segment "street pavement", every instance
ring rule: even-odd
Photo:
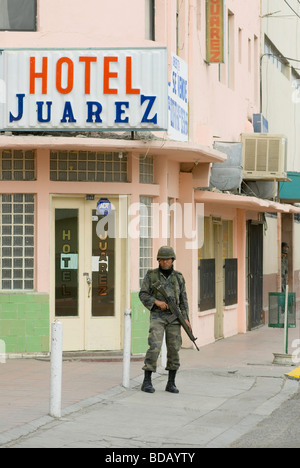
[[[299,401],[299,380],[287,378],[286,374],[296,367],[273,364],[273,353],[283,353],[284,343],[283,330],[263,326],[246,334],[237,335],[200,348],[200,353],[193,349],[181,349],[181,367],[177,375],[176,383],[181,393],[175,394],[165,392],[167,373],[161,366],[152,381],[157,392],[149,394],[140,391],[142,379],[142,360],[131,361],[130,389],[122,387],[122,362],[115,358],[83,360],[79,358],[63,362],[62,418],[56,419],[49,416],[50,363],[46,360],[28,359],[8,359],[5,364],[0,364],[0,448],[101,448],[113,451],[114,457],[122,450],[148,449],[167,450],[174,456],[174,451],[190,454],[201,448],[265,447],[272,446],[300,447]],[[299,358],[300,352],[290,346],[300,337],[298,318],[297,328],[289,330],[290,353],[295,352]],[[131,464],[139,464],[134,458]],[[280,436],[284,431],[284,441]]]

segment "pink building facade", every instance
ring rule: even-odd
[[[77,0],[28,0],[21,19],[10,0],[0,4],[3,11],[0,35],[2,54],[1,96],[2,128],[0,136],[1,177],[0,184],[1,238],[0,337],[9,354],[47,353],[49,349],[49,325],[56,318],[64,323],[64,351],[119,350],[123,347],[124,309],[132,309],[132,353],[146,352],[149,312],[144,309],[138,298],[140,283],[147,270],[156,266],[156,252],[161,245],[171,244],[177,252],[176,268],[185,275],[191,312],[191,321],[200,346],[239,333],[244,333],[261,322],[261,308],[251,310],[251,295],[255,294],[255,287],[247,284],[249,268],[250,249],[264,212],[294,213],[297,208],[251,197],[214,190],[210,185],[212,165],[226,162],[227,156],[216,143],[239,144],[243,133],[253,132],[252,117],[260,108],[260,1],[245,2],[230,0],[224,2],[224,29],[215,32],[216,38],[224,37],[224,63],[208,63],[206,50],[207,16],[205,0],[175,1],[171,0],[89,1],[84,3]],[[98,61],[104,94],[115,95],[113,121],[104,128],[105,106],[90,100],[84,128],[79,125],[76,110],[84,95],[92,93],[94,63]],[[160,128],[160,114],[168,115],[168,82],[179,92],[186,106],[185,114],[174,112],[178,123],[174,137],[168,124]],[[137,94],[142,107],[144,86],[148,89],[146,97],[160,95],[163,108],[149,107],[141,112],[143,124],[130,127],[132,102]],[[174,63],[182,63],[186,66],[181,87],[174,83]],[[154,57],[162,51],[165,56],[165,67],[145,59],[146,50]],[[27,110],[27,95],[34,94],[30,86],[41,87],[40,96]],[[126,94],[119,96],[119,79],[126,83]],[[116,64],[121,66],[121,53],[125,53],[123,76]],[[73,70],[82,64],[80,82]],[[210,2],[216,13],[223,2]],[[23,77],[27,73],[24,79],[27,90],[21,98]],[[71,94],[79,84],[83,91]],[[9,84],[5,79],[18,75]],[[135,69],[135,56],[141,65]],[[54,79],[45,80],[46,72]],[[56,117],[60,124],[51,124]]]

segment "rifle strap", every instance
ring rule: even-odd
[[[174,274],[175,275],[171,274],[171,279],[174,289],[176,297],[175,299],[177,304],[179,304],[180,299],[179,294],[180,289],[181,291],[181,285],[177,271],[175,269],[173,270]],[[159,268],[152,270],[151,275],[151,281],[153,285],[156,281],[160,281],[162,284],[161,277],[162,273],[160,272]],[[154,289],[154,296],[157,300],[157,291],[158,290]],[[179,290],[177,286],[177,284],[179,286]]]

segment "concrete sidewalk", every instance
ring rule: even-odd
[[[273,353],[283,353],[283,330],[269,328],[265,326],[244,335],[238,335],[201,348],[199,353],[190,349],[181,351],[181,367],[176,380],[180,393],[176,395],[165,392],[167,374],[161,367],[153,380],[156,391],[153,395],[139,391],[142,378],[142,362],[131,362],[131,389],[122,388],[122,362],[69,361],[63,363],[63,417],[58,421],[48,416],[50,367],[50,362],[35,360],[9,360],[0,366],[0,447],[47,447],[172,448],[227,447],[254,427],[298,391],[300,382],[284,377],[293,367],[273,365]],[[289,329],[289,344],[300,337],[299,329]]]

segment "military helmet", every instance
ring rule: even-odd
[[[172,247],[167,246],[163,246],[159,248],[157,255],[157,260],[162,259],[167,259],[172,258],[174,261],[176,258],[176,256],[174,251]]]

